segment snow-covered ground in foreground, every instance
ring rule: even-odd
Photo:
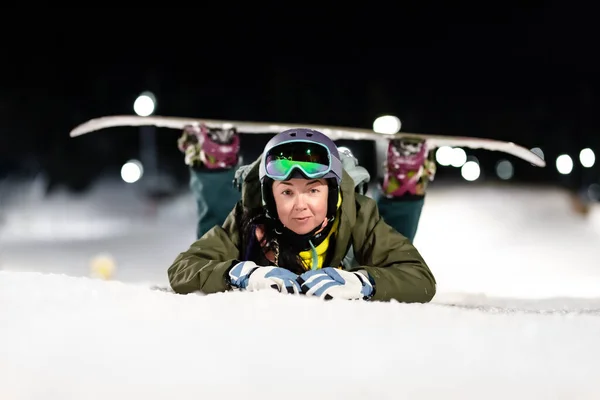
[[[600,394],[598,375],[600,364],[600,316],[492,313],[433,305],[410,305],[394,303],[326,302],[271,293],[233,293],[205,296],[180,296],[122,283],[52,275],[1,272],[0,277],[0,377],[0,399],[152,399],[193,398],[218,399],[399,399],[504,399],[508,398],[565,399],[597,399]]]
[[[450,189],[431,187],[416,243],[438,279],[438,293],[432,304],[326,302],[271,293],[236,293],[182,296],[147,289],[149,284],[166,284],[166,269],[175,256],[190,244],[194,236],[194,200],[185,195],[153,210],[134,192],[134,186],[105,182],[93,193],[77,198],[60,193],[44,200],[32,187],[20,192],[14,190],[2,204],[0,236],[0,399],[163,399],[179,397],[277,399],[440,399],[596,399],[600,397],[600,216],[596,208],[586,217],[572,213],[567,196],[558,190],[496,187]],[[89,279],[89,260],[98,253],[109,253],[118,263],[114,282]]]

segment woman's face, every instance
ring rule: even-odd
[[[279,218],[283,225],[292,231],[300,235],[308,233],[318,226],[322,224],[325,219],[327,214],[328,196],[328,186],[325,179],[318,179],[310,180],[298,178],[294,178],[286,181],[274,181],[272,189]]]

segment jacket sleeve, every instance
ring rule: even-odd
[[[358,232],[354,232],[354,245],[357,250],[355,254],[360,266],[353,270],[365,270],[375,283],[375,292],[371,300],[385,301],[394,300],[407,303],[425,303],[431,301],[436,292],[436,282],[432,273],[417,249],[411,244],[409,240],[386,223],[381,217],[375,202],[370,202],[361,206],[357,221]]]
[[[198,291],[207,294],[226,291],[231,289],[227,277],[228,270],[240,260],[240,252],[238,248],[239,236],[236,220],[237,206],[228,216],[223,225],[214,227],[192,244],[187,251],[180,253],[168,269],[168,276],[171,287],[176,293],[186,294]]]

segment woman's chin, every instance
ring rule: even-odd
[[[289,229],[295,233],[299,235],[304,235],[310,232],[316,228],[317,227],[312,220],[312,218],[308,219],[310,220],[304,221],[295,221],[287,228]]]

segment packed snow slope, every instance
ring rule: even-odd
[[[586,217],[572,213],[568,197],[558,190],[492,186],[432,189],[426,203],[416,243],[438,279],[438,293],[431,304],[374,303],[319,300],[267,292],[184,296],[148,289],[151,284],[166,284],[166,268],[178,253],[187,248],[194,236],[194,200],[186,194],[153,208],[136,193],[134,186],[105,181],[88,195],[75,197],[62,193],[44,198],[33,184],[23,191],[15,190],[2,202],[0,237],[0,399],[161,399],[193,397],[212,399],[333,399],[481,399],[532,398],[555,399],[600,399],[600,248],[600,217],[595,209]],[[103,252],[115,259],[116,271],[111,282],[89,278],[90,259]]]

